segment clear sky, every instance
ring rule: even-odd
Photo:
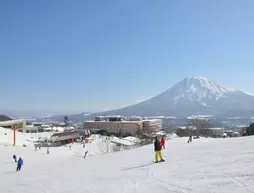
[[[110,0],[46,0],[40,1],[28,0],[24,1],[18,0],[2,0],[0,4],[0,85],[1,89],[0,98],[0,109],[79,111],[96,111],[116,108],[132,104],[158,94],[188,76],[202,76],[215,80],[228,86],[248,92],[254,93],[254,19],[254,0]]]

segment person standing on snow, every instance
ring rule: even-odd
[[[161,138],[161,144],[163,149],[165,149],[165,140],[163,135]]]
[[[15,153],[13,156],[14,161],[17,162],[17,159]]]
[[[192,141],[192,136],[190,134],[189,139],[187,142],[187,143],[191,143]]]
[[[83,157],[84,158],[86,158],[88,151],[86,151]]]
[[[23,161],[21,157],[20,157],[17,163],[17,167],[16,171],[20,171],[23,164]]]
[[[155,137],[154,147],[155,155],[155,163],[162,162],[166,161],[162,158],[161,148],[162,150],[161,142],[157,139],[159,138]],[[158,161],[158,158],[160,158],[160,161]]]

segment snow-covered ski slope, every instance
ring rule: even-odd
[[[71,152],[67,147],[51,148],[48,156],[45,148],[40,151],[35,151],[31,148],[17,147],[0,145],[0,192],[3,193],[230,193],[254,193],[254,137],[241,137],[243,138],[221,139],[196,139],[190,144],[186,144],[187,138],[180,138],[167,141],[166,148],[163,152],[166,163],[150,164],[154,159],[153,145],[150,145],[128,151],[91,156],[84,159],[74,153],[74,147]],[[16,166],[11,159],[14,153],[18,156],[22,157],[24,161],[24,166],[20,172],[15,171]]]

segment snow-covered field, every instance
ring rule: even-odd
[[[50,154],[46,154],[46,148],[35,152],[33,148],[25,147],[13,146],[0,143],[0,192],[3,193],[190,193],[250,193],[254,192],[254,137],[247,137],[243,138],[219,139],[195,139],[192,144],[186,144],[187,138],[178,138],[167,141],[166,148],[163,153],[166,163],[152,164],[154,157],[153,146],[150,145],[127,151],[98,155],[99,147],[99,139],[86,146],[93,153],[84,159],[82,155],[85,150],[78,144],[73,145],[71,150],[67,147],[62,147],[50,148]],[[24,166],[20,172],[15,171],[16,165],[11,158],[14,153],[18,156],[22,157],[24,161]],[[0,140],[4,137],[0,133]],[[21,139],[23,134],[17,136]]]
[[[16,135],[16,144],[20,146],[24,145],[33,146],[32,143],[34,141],[38,140],[39,137],[46,138],[50,138],[50,137],[53,133],[53,132],[35,133],[25,133],[17,132]],[[13,143],[13,131],[9,129],[7,129],[0,127],[0,144],[8,144]]]

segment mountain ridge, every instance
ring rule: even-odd
[[[252,94],[244,92],[227,87],[212,80],[199,76],[195,76],[191,77],[187,77],[180,81],[170,88],[159,94],[149,99],[136,104],[132,105],[122,108],[98,113],[94,113],[85,117],[88,118],[94,116],[100,115],[104,115],[117,114],[125,116],[130,116],[134,115],[141,116],[177,116],[184,117],[194,115],[207,115],[207,114],[216,116],[219,115],[227,115],[228,113],[232,116],[239,116],[237,112],[246,112],[252,116],[254,116],[254,97]],[[78,117],[85,119],[84,115],[79,114]],[[76,117],[71,116],[70,120],[71,119]]]

